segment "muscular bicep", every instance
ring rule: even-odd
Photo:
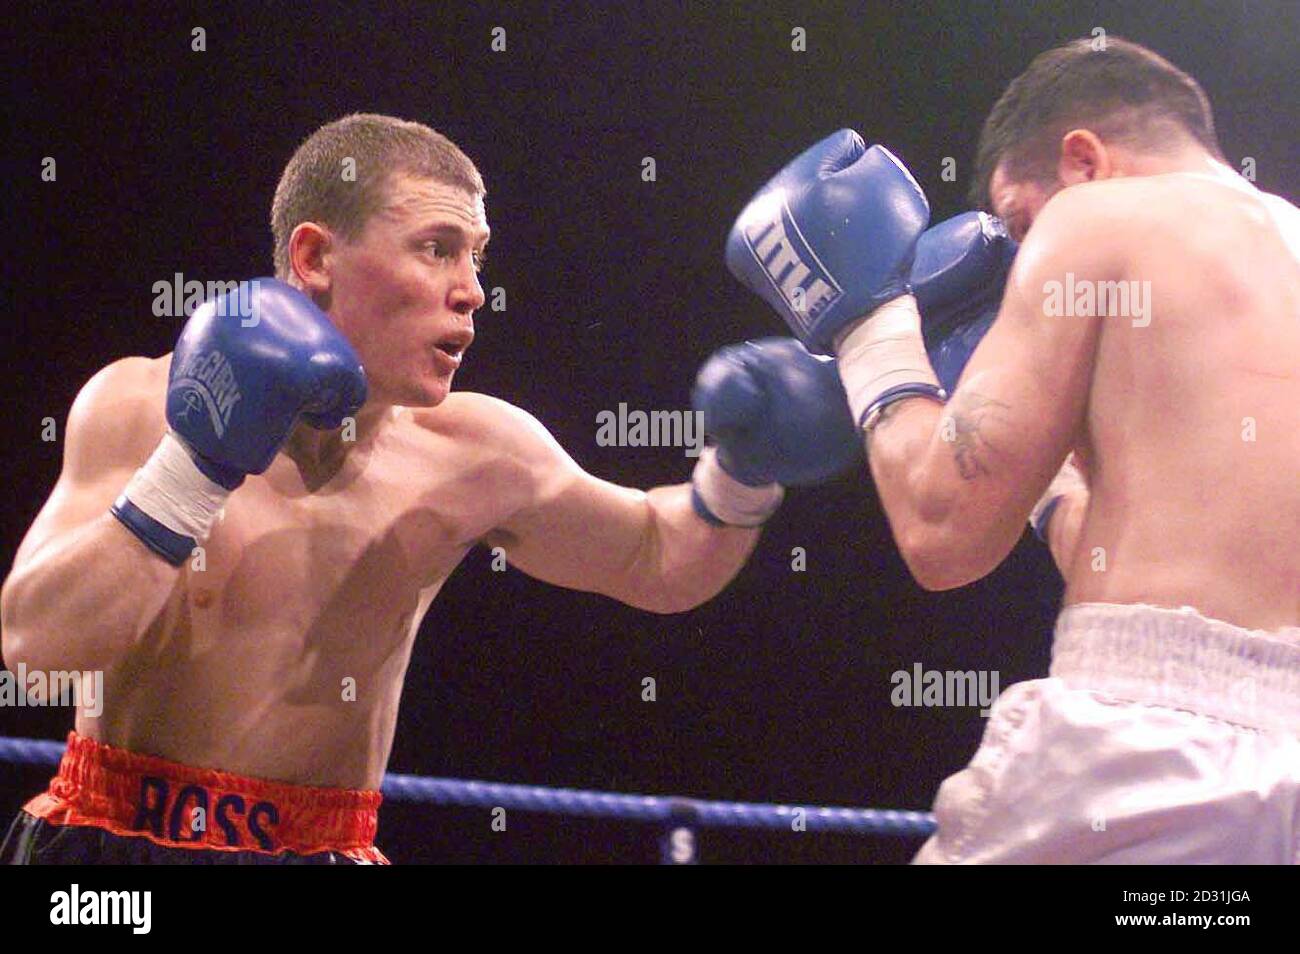
[[[509,563],[540,580],[565,587],[623,597],[652,530],[653,518],[647,493],[604,481],[585,472],[535,419],[516,408],[502,408],[497,428],[511,469],[520,475],[517,499],[497,527],[484,536],[485,544],[504,548]]]
[[[1031,276],[1024,276],[1010,287],[998,318],[977,349],[942,415],[933,448],[935,457],[950,457],[965,505],[974,514],[984,516],[983,529],[1014,545],[1033,505],[1070,451],[1083,419],[1092,362],[1092,322],[1088,319],[1045,318],[1028,286]]]
[[[1080,434],[1092,377],[1099,325],[1097,316],[1075,315],[1066,298],[1112,279],[1111,264],[1116,259],[1108,239],[1109,223],[1076,195],[1062,194],[1046,206],[1022,248],[1009,276],[998,318],[973,354],[946,411],[940,437],[947,439],[960,473],[974,494],[989,494],[993,501],[1028,498],[1032,502],[1054,475]]]
[[[573,465],[555,478],[551,491],[511,517],[502,526],[488,535],[487,543],[504,547],[508,561],[537,579],[564,587],[622,597],[627,579],[644,551],[651,515],[646,493],[622,487],[594,477]]]
[[[1074,314],[1065,297],[1111,279],[1113,255],[1109,224],[1098,209],[1080,201],[1080,195],[1061,194],[1044,209],[1011,270],[999,316],[968,364],[945,416],[953,458],[969,492],[1010,525],[1009,530],[1017,536],[1030,509],[1081,435],[1093,370],[1099,323],[1098,317]]]

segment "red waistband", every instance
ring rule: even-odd
[[[142,837],[171,848],[308,854],[330,850],[357,860],[387,863],[382,853],[373,845],[382,795],[378,792],[301,786],[245,777],[222,771],[194,767],[105,745],[71,732],[58,772],[46,792],[29,801],[24,810],[54,825],[94,826],[119,835]]]

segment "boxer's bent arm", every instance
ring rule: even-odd
[[[693,511],[690,483],[656,488],[648,492],[621,487],[585,473],[535,420],[532,428],[517,430],[515,455],[526,463],[531,489],[524,503],[483,541],[504,547],[508,561],[537,579],[573,589],[601,593],[638,608],[661,613],[683,612],[712,598],[733,579],[752,551],[758,538],[758,530],[710,526]]]
[[[179,578],[179,571],[151,552],[108,511],[136,469],[146,461],[162,434],[162,385],[150,359],[128,358],[107,366],[87,383],[74,403],[65,429],[62,473],[57,484],[23,540],[0,595],[0,630],[4,660],[10,668],[24,662],[30,670],[94,670],[107,668],[153,622]]]
[[[973,355],[954,394],[944,407],[925,400],[907,400],[894,405],[869,437],[868,451],[872,472],[897,543],[916,580],[928,589],[948,589],[979,579],[997,566],[1018,542],[1031,509],[1058,470],[1082,429],[1099,325],[1097,318],[1044,316],[1045,285],[1073,271],[1076,282],[1120,279],[1113,227],[1107,235],[1104,202],[1089,204],[1085,186],[1059,193],[1043,209],[1017,257],[998,318]]]

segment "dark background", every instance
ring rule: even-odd
[[[483,170],[494,237],[484,286],[506,288],[508,310],[479,312],[476,341],[456,386],[494,394],[532,411],[587,470],[641,488],[688,478],[691,462],[675,449],[596,447],[595,414],[606,408],[685,408],[696,368],[715,347],[785,329],[721,264],[725,231],[751,192],[805,145],[844,125],[892,147],[927,190],[936,222],[962,210],[975,138],[987,109],[1036,52],[1097,28],[1150,45],[1198,78],[1211,98],[1228,161],[1254,156],[1260,188],[1296,197],[1296,6],[1285,3],[849,4],[494,7],[451,13],[431,4],[281,6],[249,10],[55,7],[5,21],[9,127],[3,297],[6,487],[0,511],[0,559],[6,567],[59,471],[61,444],[40,441],[41,418],[64,422],[73,396],[94,371],[119,356],[168,352],[182,321],[152,316],[153,284],[176,273],[211,281],[270,273],[269,198],[295,145],[322,123],[359,109],[424,121],[452,137]],[[927,809],[940,779],[969,760],[984,727],[976,708],[893,708],[890,673],[911,668],[997,670],[1003,685],[1045,674],[1060,582],[1044,549],[1030,538],[989,578],[954,593],[925,594],[907,576],[863,468],[826,488],[792,492],[741,575],[716,601],[687,614],[662,618],[490,569],[488,553],[476,550],[449,580],[425,622],[412,662],[390,770],[525,783],[764,801]],[[491,832],[487,812],[390,805],[383,810],[379,841],[394,861],[646,861],[655,855],[648,827],[510,812],[508,832]],[[788,833],[705,832],[701,851],[711,861],[904,861],[918,842]],[[60,738],[72,724],[68,710],[0,710],[0,734]],[[0,812],[7,818],[51,773],[0,766]],[[790,51],[791,27],[806,27],[808,52]],[[39,180],[43,156],[57,158],[57,183]],[[506,27],[507,52],[490,51],[491,27]],[[656,678],[658,701],[640,702],[641,679]],[[641,182],[642,157],[656,158],[658,182]],[[207,52],[191,52],[191,28],[207,29]],[[939,179],[944,156],[957,160],[957,182]],[[790,570],[794,546],[807,549],[807,571]]]

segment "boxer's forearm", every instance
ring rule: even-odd
[[[21,554],[0,592],[0,646],[6,666],[12,669],[21,662],[30,670],[106,670],[139,639],[164,606],[181,572],[151,552],[114,517],[105,512],[102,516],[50,539],[29,555]]]
[[[502,548],[509,563],[535,578],[564,587],[599,593],[634,607],[658,613],[684,612],[714,596],[735,576],[756,543],[757,530],[711,526],[693,510],[690,484],[660,487],[646,492],[609,483],[568,467],[560,487],[545,494],[542,503],[515,514],[482,540],[489,546]]]
[[[950,589],[972,582],[992,571],[1011,550],[1024,531],[1024,516],[991,512],[970,488],[970,482],[982,476],[974,471],[991,463],[961,445],[970,435],[961,433],[958,440],[945,440],[941,423],[946,409],[934,401],[919,399],[900,402],[891,407],[867,439],[868,458],[875,485],[900,552],[918,583],[930,590]]]
[[[655,488],[647,494],[648,514],[647,531],[637,565],[626,578],[635,591],[627,602],[644,609],[662,613],[683,612],[701,604],[715,596],[732,581],[753,551],[759,536],[759,529],[711,526],[698,516],[691,503],[691,484]]]

